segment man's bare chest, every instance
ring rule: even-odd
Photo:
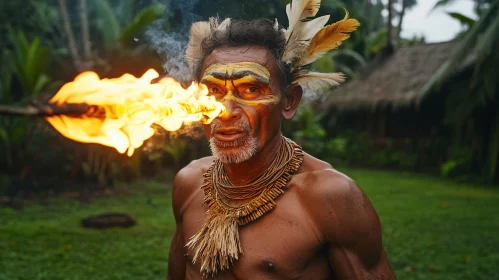
[[[296,194],[292,192],[287,192],[277,199],[277,207],[252,223],[242,226],[239,230],[243,252],[239,259],[233,266],[231,272],[226,275],[222,274],[216,279],[250,279],[260,275],[259,279],[300,279],[311,270],[315,273],[328,274],[327,259],[324,253],[321,238],[310,216],[300,202]],[[200,229],[204,222],[208,208],[203,203],[203,196],[201,192],[199,197],[195,197],[189,207],[184,211],[183,222],[184,244]],[[193,250],[186,251],[187,270],[195,273],[199,271],[199,263],[192,264]]]

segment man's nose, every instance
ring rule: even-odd
[[[241,118],[242,114],[241,109],[238,103],[232,100],[225,100],[224,104],[225,106],[225,111],[219,118],[226,121],[232,120],[236,120],[240,118]]]

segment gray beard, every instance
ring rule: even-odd
[[[219,160],[223,163],[238,163],[243,162],[249,159],[257,153],[258,149],[259,142],[257,138],[250,134],[250,129],[248,121],[244,118],[242,118],[230,125],[233,127],[237,127],[245,131],[249,136],[244,138],[233,141],[228,142],[224,141],[220,141],[211,136],[210,140],[210,147],[212,154],[215,158]],[[217,128],[223,127],[222,122],[215,118],[211,125],[211,135],[213,135]],[[231,151],[223,149],[225,148],[232,148]]]
[[[247,139],[228,142],[217,141],[213,136],[210,140],[210,147],[212,154],[215,158],[219,160],[223,163],[238,163],[243,162],[249,159],[256,154],[258,145],[258,139],[250,135]],[[234,147],[238,149],[230,151],[226,151],[223,149],[228,147]]]

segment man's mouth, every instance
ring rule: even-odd
[[[242,137],[244,137],[245,133],[244,130],[237,128],[220,128],[215,130],[214,136],[216,140],[221,141],[234,141]]]

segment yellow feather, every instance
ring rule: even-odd
[[[360,25],[358,21],[354,19],[349,19],[349,15],[347,11],[344,19],[327,26],[318,31],[316,35],[310,40],[309,44],[304,56],[301,59],[298,65],[303,66],[311,63],[317,59],[322,55],[331,50],[338,48],[344,40],[348,39],[350,36],[348,33],[355,31]]]
[[[317,13],[320,7],[321,1],[322,0],[308,0],[305,6],[301,16],[301,19],[309,17],[314,17]]]
[[[329,14],[306,22],[299,22],[296,26],[294,30],[287,43],[282,59],[286,63],[291,63],[297,61],[301,55],[303,55],[307,46],[307,42],[326,24],[329,18]]]

